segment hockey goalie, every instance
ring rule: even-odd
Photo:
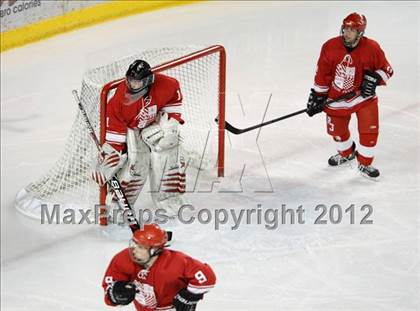
[[[106,136],[98,157],[93,160],[92,171],[92,177],[101,187],[114,176],[118,178],[130,205],[134,205],[150,174],[150,187],[152,198],[156,208],[164,209],[169,217],[175,215],[184,202],[182,195],[185,191],[185,172],[186,164],[180,153],[179,127],[184,123],[181,113],[182,99],[179,83],[176,79],[162,74],[153,73],[149,64],[143,60],[135,60],[129,67],[126,73],[125,82],[120,83],[106,108]],[[107,199],[107,204],[111,210],[118,210],[118,199],[110,194]]]

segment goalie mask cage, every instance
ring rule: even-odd
[[[226,53],[222,46],[216,45],[205,48],[189,47],[178,47],[153,49],[86,71],[83,78],[80,99],[101,143],[105,141],[106,106],[118,85],[123,82],[126,70],[135,59],[144,59],[151,65],[155,73],[161,73],[175,78],[179,81],[183,98],[183,112],[182,117],[186,122],[180,127],[182,151],[189,165],[202,169],[214,169],[220,178],[224,173],[224,142]],[[79,110],[65,145],[64,153],[44,176],[19,191],[15,200],[15,205],[18,210],[28,216],[37,219],[41,219],[41,205],[45,204],[51,213],[50,207],[56,206],[60,209],[93,208],[98,204],[105,204],[106,191],[91,180],[90,173],[91,163],[97,155],[97,149],[89,134]],[[216,116],[219,120],[217,125],[214,120]]]

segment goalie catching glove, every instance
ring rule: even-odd
[[[174,306],[176,311],[192,311],[196,310],[196,306],[199,300],[203,299],[203,294],[195,294],[191,292],[186,289],[181,289],[178,293],[174,298],[173,305]]]
[[[127,158],[127,154],[123,154],[114,149],[110,144],[106,143],[102,145],[102,147],[98,157],[94,161],[92,165],[92,179],[96,182],[101,186],[102,186],[115,175],[118,171],[123,165]]]
[[[110,288],[107,293],[110,300],[114,305],[127,305],[131,303],[134,299],[137,291],[135,285],[132,283],[124,281],[117,281],[113,283],[113,284]]]
[[[168,114],[164,112],[161,112],[156,122],[146,128],[142,129],[141,135],[144,142],[149,146],[152,151],[160,152],[174,147],[178,145],[179,139],[178,121],[173,118],[169,118]]]

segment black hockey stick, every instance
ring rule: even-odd
[[[118,199],[120,205],[127,214],[127,221],[130,228],[133,233],[140,228],[140,226],[134,214],[134,211],[130,205],[124,193],[120,183],[118,179],[114,175],[107,183],[113,190]],[[100,153],[101,146],[85,110],[75,89],[72,92],[78,105],[78,106],[90,135],[96,146]],[[172,235],[173,235],[171,231],[166,231],[168,236],[168,241],[172,241]]]
[[[230,132],[237,135],[240,134],[259,128],[263,127],[270,124],[301,114],[306,112],[307,108],[300,110],[268,121],[246,128],[240,129],[235,127],[229,123],[230,122],[225,121],[225,129]],[[325,102],[325,105],[328,105],[332,103],[341,101],[352,98],[356,95],[356,92],[352,92],[336,99]],[[218,117],[214,120],[218,123]]]

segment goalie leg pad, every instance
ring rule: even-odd
[[[140,139],[139,131],[129,129],[127,135],[127,140],[128,160],[117,175],[129,203],[133,207],[148,177],[150,166],[150,150],[146,144]],[[113,201],[117,201],[117,198],[113,197]]]
[[[168,211],[175,211],[185,203],[182,198],[182,194],[185,192],[186,182],[185,176],[186,164],[184,158],[180,153],[178,144],[176,147],[160,151],[161,152],[153,151],[151,153],[151,171],[150,186],[152,194],[152,198],[158,208],[162,208]]]

